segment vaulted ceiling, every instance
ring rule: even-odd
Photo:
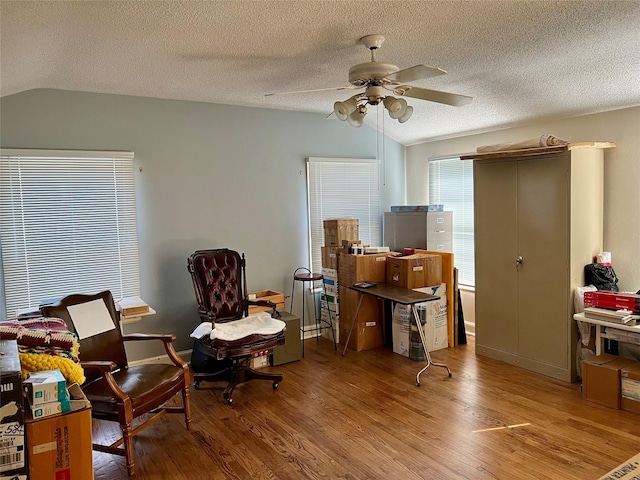
[[[404,125],[371,109],[364,122],[406,145],[533,122],[640,105],[640,1],[539,1],[491,0],[465,1],[439,0],[409,1],[12,1],[0,1],[0,95],[5,96],[36,88],[48,88],[174,99],[330,114],[335,101],[348,99],[354,91],[334,90],[273,96],[267,93],[347,86],[350,66],[370,61],[370,53],[358,40],[368,34],[383,34],[386,39],[377,53],[378,60],[405,68],[421,63],[446,69],[447,74],[412,82],[414,86],[472,96],[473,103],[457,107],[407,98],[415,113]]]

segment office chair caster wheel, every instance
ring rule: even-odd
[[[225,402],[227,405],[231,405],[233,402],[232,398],[227,398],[226,400],[225,398]]]
[[[279,383],[278,382],[274,382],[272,386],[273,389],[276,390],[278,389],[279,385]]]
[[[195,390],[199,390],[200,388],[200,382],[194,382],[194,388]]]

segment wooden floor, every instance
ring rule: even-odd
[[[422,375],[420,388],[415,385],[415,374],[423,365],[383,349],[357,353],[349,350],[343,358],[327,340],[306,340],[304,360],[273,368],[286,376],[276,392],[269,382],[255,381],[240,386],[234,391],[232,407],[222,403],[222,384],[207,384],[213,388],[192,390],[193,429],[186,432],[181,415],[168,415],[136,437],[136,479],[210,480],[215,479],[518,479],[589,480],[598,478],[640,451],[640,415],[582,402],[579,384],[569,384],[474,354],[473,337],[469,337],[470,344],[433,353],[434,361],[446,362],[454,374],[450,379],[444,369],[431,367]],[[127,478],[124,458],[94,452],[95,479],[114,480]],[[110,437],[105,423],[94,424],[96,436]]]

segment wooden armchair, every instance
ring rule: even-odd
[[[134,475],[134,458],[133,437],[142,430],[161,418],[166,413],[184,413],[186,428],[190,430],[191,420],[189,394],[190,377],[188,365],[179,357],[172,346],[175,336],[171,334],[121,334],[119,317],[111,293],[106,291],[94,295],[75,294],[63,298],[56,303],[42,307],[42,315],[64,319],[70,331],[79,332],[69,311],[69,307],[96,301],[103,302],[113,322],[113,327],[101,333],[84,338],[79,333],[80,341],[79,357],[87,379],[81,387],[92,406],[92,417],[97,419],[118,422],[122,431],[122,438],[110,445],[93,444],[93,450],[125,456],[129,476]],[[172,364],[144,364],[132,366],[128,364],[124,345],[124,341],[138,341],[159,340],[163,342],[167,354]],[[182,393],[182,406],[168,407],[163,405],[178,393]],[[154,414],[134,427],[134,420],[149,412]]]

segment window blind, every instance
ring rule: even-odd
[[[379,167],[377,159],[339,159],[310,157],[307,163],[309,236],[310,240],[311,268],[313,272],[320,272],[322,267],[321,248],[324,244],[324,220],[335,218],[357,218],[359,222],[359,236],[363,243],[373,245],[381,245],[381,224],[379,178]]]
[[[459,283],[463,285],[475,286],[474,245],[474,218],[473,195],[473,162],[460,160],[459,156],[429,160],[429,203],[443,204],[445,209],[453,211],[453,249],[455,266],[459,269]]]
[[[5,309],[9,318],[19,309],[37,307],[41,301],[74,293],[94,293],[109,289],[116,298],[140,295],[137,228],[134,183],[133,152],[97,152],[6,150],[0,151],[0,239],[2,258]]]

